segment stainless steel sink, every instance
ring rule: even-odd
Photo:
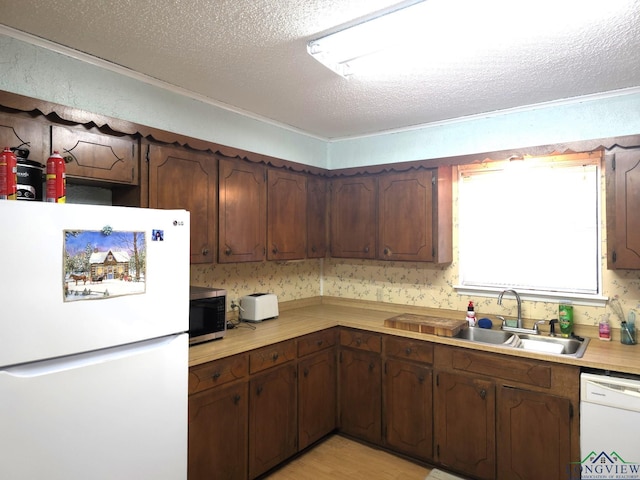
[[[573,338],[552,337],[539,335],[527,335],[518,335],[522,341],[522,349],[550,353],[552,353],[580,358],[583,356],[589,342],[588,337],[581,340]]]
[[[554,355],[571,356],[579,359],[583,356],[589,342],[589,339],[580,340],[573,338],[551,337],[542,335],[528,334],[521,334],[500,330],[494,330],[478,328],[468,328],[460,332],[456,337],[460,339],[476,343],[481,343],[502,346],[506,348],[515,348]]]
[[[502,344],[509,340],[514,334],[512,333],[500,330],[494,330],[475,327],[473,328],[468,328],[461,330],[457,336],[458,338],[475,342],[493,344]]]

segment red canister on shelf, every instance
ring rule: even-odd
[[[47,159],[46,174],[46,201],[56,203],[66,203],[66,183],[65,164],[64,160],[57,150]]]
[[[17,160],[15,155],[9,147],[5,147],[0,157],[0,199],[16,200],[17,196]]]

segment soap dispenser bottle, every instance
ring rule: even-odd
[[[560,329],[562,337],[571,337],[573,329],[573,306],[568,303],[570,302],[566,302],[559,305],[558,317],[559,321]]]
[[[474,327],[476,324],[476,320],[474,306],[472,301],[470,301],[468,305],[466,318],[468,322],[470,327]]]
[[[599,340],[610,341],[611,339],[611,331],[609,319],[609,314],[603,314],[599,322]]]

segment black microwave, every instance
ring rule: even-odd
[[[226,317],[226,291],[221,289],[191,286],[190,291],[189,326],[189,344],[193,345],[212,340],[222,338],[225,336],[227,328]]]

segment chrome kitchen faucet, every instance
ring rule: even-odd
[[[522,328],[522,310],[521,299],[519,295],[514,289],[510,289],[508,290],[503,290],[499,295],[497,301],[498,305],[502,305],[502,298],[505,293],[513,293],[517,302],[517,323],[516,328]]]

